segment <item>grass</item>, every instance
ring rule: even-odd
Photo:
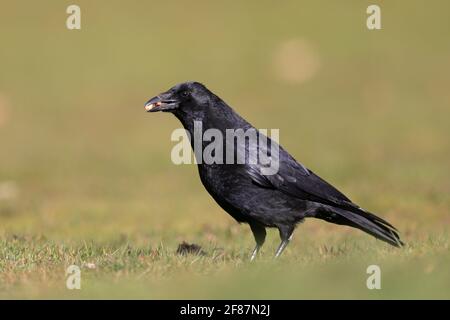
[[[445,1],[381,2],[383,30],[369,32],[365,27],[365,9],[370,2],[288,1],[281,5],[266,1],[229,4],[195,1],[188,8],[175,4],[109,1],[82,1],[82,31],[65,30],[65,9],[70,3],[8,1],[0,12],[0,298],[356,298],[450,298],[449,274],[450,176],[449,120],[450,46],[444,31],[449,29],[449,4]],[[182,80],[201,80],[259,128],[280,128],[280,142],[299,160],[338,187],[355,201],[396,225],[408,246],[398,251],[358,231],[311,219],[300,225],[282,259],[273,262],[272,255],[279,241],[277,232],[271,231],[257,263],[247,261],[254,242],[248,227],[236,223],[203,191],[194,166],[174,166],[170,160],[170,133],[180,125],[169,115],[145,114],[142,107],[146,99]],[[66,290],[65,269],[73,263],[82,268],[82,290]],[[382,267],[382,290],[368,290],[366,268],[373,263]],[[183,241],[200,244],[207,255],[177,256],[176,248]],[[163,12],[172,13],[169,21]]]
[[[53,298],[152,298],[199,299],[217,298],[235,299],[256,298],[266,299],[355,298],[359,299],[382,298],[448,298],[448,285],[449,247],[448,236],[443,236],[412,244],[400,251],[380,246],[374,246],[373,242],[362,239],[358,242],[346,241],[337,245],[323,245],[318,247],[311,243],[302,250],[291,250],[278,261],[274,261],[266,250],[256,263],[249,263],[247,253],[236,247],[227,251],[211,244],[206,246],[207,254],[203,256],[180,256],[162,244],[154,247],[140,246],[124,239],[115,243],[79,243],[63,244],[40,238],[31,239],[12,237],[6,239],[1,243],[2,277],[2,297]],[[82,290],[69,291],[65,286],[65,268],[73,264],[80,266],[82,271]],[[367,267],[373,264],[380,266],[382,273],[382,290],[367,290]]]

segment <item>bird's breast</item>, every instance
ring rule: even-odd
[[[210,165],[202,164],[204,165],[198,165],[200,178],[207,191],[214,195],[215,194],[219,194],[226,198],[231,197],[235,194],[241,192],[243,188],[245,188],[247,184],[251,182],[245,174],[243,165],[208,164]]]

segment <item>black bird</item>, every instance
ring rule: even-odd
[[[256,246],[251,256],[253,261],[264,242],[266,235],[266,227],[276,227],[279,231],[281,242],[276,252],[275,258],[281,254],[290,240],[297,224],[305,218],[318,218],[332,223],[354,227],[394,246],[399,247],[403,245],[397,231],[390,223],[358,206],[342,193],[301,164],[273,140],[267,137],[266,147],[257,144],[256,149],[260,149],[279,162],[276,174],[263,174],[264,164],[260,161],[251,161],[251,157],[246,156],[241,164],[225,164],[225,161],[213,163],[199,163],[198,167],[200,178],[205,188],[221,207],[240,223],[248,223],[256,240]],[[202,133],[209,129],[218,129],[222,134],[226,145],[226,129],[257,130],[221,99],[199,82],[186,82],[177,85],[149,100],[145,105],[146,112],[170,112],[176,116],[190,135],[192,148],[194,148],[195,122],[200,123]],[[235,148],[233,159],[237,158],[239,150],[247,152],[255,148],[246,141],[232,141]],[[268,150],[271,145],[279,147],[278,155],[271,154]],[[202,142],[202,153],[209,142]]]

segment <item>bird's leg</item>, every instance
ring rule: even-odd
[[[284,250],[290,241],[291,241],[294,229],[294,227],[280,227],[279,230],[280,236],[282,241],[281,242],[277,249],[275,254],[275,258],[278,258]]]
[[[275,258],[278,258],[284,250],[287,245],[289,242],[289,240],[283,240],[278,247],[275,254]]]
[[[259,244],[256,244],[256,245],[253,251],[251,256],[250,261],[253,261],[256,257],[261,247]]]
[[[264,227],[259,224],[255,223],[250,223],[250,227],[254,236],[256,243],[256,245],[253,251],[251,256],[250,261],[253,261],[256,257],[265,240],[266,235],[266,231]]]

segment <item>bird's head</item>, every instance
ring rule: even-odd
[[[145,110],[148,112],[156,112],[160,111],[165,112],[170,112],[175,114],[180,113],[188,113],[192,114],[201,112],[204,108],[208,106],[211,95],[210,91],[203,85],[197,82],[186,82],[177,85],[166,91],[150,99],[145,105]]]

